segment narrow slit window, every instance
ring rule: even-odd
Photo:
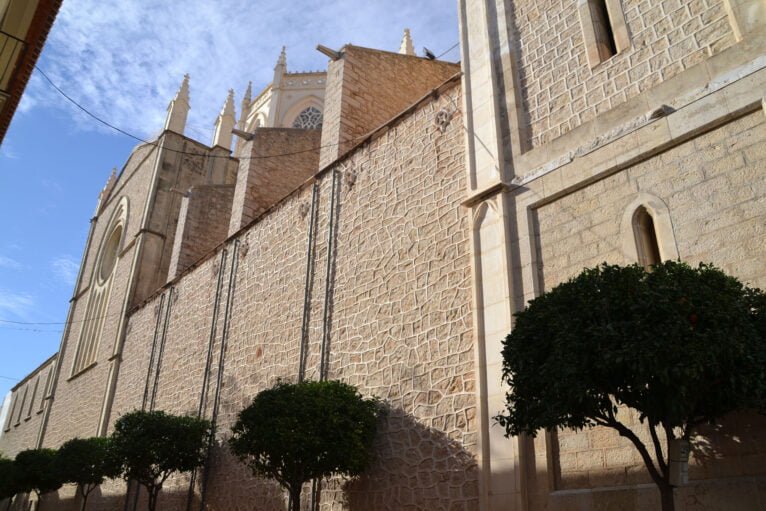
[[[617,54],[617,47],[614,33],[606,4],[606,0],[591,0],[589,1],[596,42],[598,47],[599,55],[602,62]]]
[[[661,262],[661,256],[653,218],[649,212],[645,207],[641,206],[636,211],[634,218],[634,231],[639,262],[644,268],[649,268]]]
[[[21,422],[23,413],[27,398],[28,392],[28,385],[25,385],[24,390],[23,397],[18,412],[15,425],[18,426]]]
[[[621,0],[578,0],[578,6],[584,43],[589,64],[592,69],[629,47],[629,40],[628,31],[622,7]]]
[[[34,407],[35,399],[38,389],[40,377],[39,378],[39,374],[35,381],[33,389],[29,403],[29,405],[26,416],[27,419],[31,418],[32,412]]]

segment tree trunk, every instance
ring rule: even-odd
[[[148,495],[148,511],[155,511],[156,509],[157,500],[159,489],[149,488]]]
[[[300,502],[302,487],[301,485],[297,485],[297,488],[293,489],[293,488],[290,489],[291,511],[301,511],[301,504]]]
[[[12,496],[8,499],[8,505],[7,503],[6,511],[10,511],[12,506],[15,496],[16,495]]]
[[[662,511],[675,511],[674,492],[674,488],[666,483],[659,486],[661,497],[661,507]]]
[[[85,511],[87,505],[87,501],[90,491],[86,492],[81,492],[82,499],[81,510],[81,511]]]

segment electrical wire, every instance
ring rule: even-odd
[[[445,55],[450,52],[454,49],[459,46],[460,43],[458,42],[456,43],[448,49],[443,52],[436,57],[437,60],[444,56]]]
[[[107,121],[93,113],[76,101],[59,87],[39,66],[35,65],[35,68],[51,86],[62,96],[91,118],[117,132],[142,143],[158,147],[157,142],[153,142],[133,134]],[[242,159],[263,159],[294,155],[318,150],[327,147],[331,147],[364,139],[367,135],[353,139],[299,151],[274,155],[260,155],[238,158]],[[4,323],[16,325],[65,325],[97,320],[120,314],[110,314],[104,316],[66,322],[26,322],[4,319],[0,319],[0,323]],[[0,325],[1,329],[6,329],[37,332],[62,332],[62,330],[46,330],[26,328],[19,328]],[[176,150],[165,147],[166,151],[182,154],[197,156],[203,156],[202,154]],[[437,59],[450,52],[458,46],[459,41],[439,55]],[[212,157],[219,157],[230,158],[229,156],[208,155]]]
[[[87,115],[102,124],[115,131],[139,142],[157,147],[160,145],[157,142],[151,141],[138,136],[109,122],[93,113],[79,103],[58,86],[39,66],[35,65],[35,68],[50,85],[63,97],[70,102]],[[258,155],[235,157],[241,160],[263,159],[289,156],[312,152],[325,148],[332,147],[347,143],[351,143],[363,140],[367,135],[347,140],[298,151],[271,155]],[[203,154],[178,150],[166,147],[164,147],[165,151],[181,154],[195,156],[206,156]],[[450,52],[454,49],[459,46],[459,41],[436,57],[438,59]],[[222,158],[231,159],[233,156],[223,155],[207,155],[208,158]]]
[[[167,147],[163,147],[164,150],[173,153],[200,157],[248,160],[253,160],[274,158],[297,155],[312,152],[326,148],[360,141],[366,139],[367,135],[302,150],[278,154],[242,156],[238,157],[227,155],[217,155],[191,152],[179,150]],[[62,96],[91,118],[117,132],[144,144],[159,147],[158,142],[145,139],[116,126],[93,113],[79,103],[65,92],[39,67],[35,64],[35,68],[52,87]]]

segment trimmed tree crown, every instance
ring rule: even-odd
[[[198,467],[204,463],[207,441],[211,427],[209,421],[195,417],[170,415],[162,411],[134,411],[121,416],[116,422],[111,439],[113,452],[122,463],[122,475],[127,480],[133,479],[148,487],[159,487],[171,473],[189,471]]]
[[[587,270],[530,302],[525,310],[517,314],[514,329],[503,342],[504,380],[509,386],[506,412],[496,418],[511,436],[526,433],[534,436],[538,430],[568,427],[577,429],[598,424],[615,413],[617,405],[626,405],[639,411],[640,419],[669,428],[691,428],[705,422],[711,422],[734,410],[762,407],[766,393],[766,295],[758,289],[749,288],[709,264],[693,268],[683,263],[670,261],[654,266],[650,272],[637,265],[624,267],[605,265]]]
[[[66,442],[58,449],[58,462],[64,478],[66,482],[74,483],[84,486],[94,486],[102,484],[105,479],[118,477],[120,473],[120,464],[112,452],[110,438],[93,437],[84,439],[76,438]]]
[[[63,484],[63,478],[57,462],[57,454],[54,449],[31,449],[19,452],[14,461],[17,479],[17,490],[25,492],[34,491],[40,495],[59,489]]]
[[[354,387],[337,381],[316,382],[308,381],[296,384],[279,383],[257,395],[250,406],[241,411],[232,429],[233,435],[229,442],[232,451],[256,474],[276,479],[281,485],[292,489],[309,480],[333,475],[356,476],[369,465],[372,456],[371,447],[375,435],[379,405],[375,400],[363,399]]]

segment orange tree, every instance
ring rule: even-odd
[[[120,463],[113,454],[110,439],[102,437],[94,437],[85,439],[75,438],[64,443],[57,452],[59,469],[65,482],[77,484],[78,491],[82,498],[81,510],[85,510],[90,493],[106,479],[118,477],[120,473]]]
[[[605,265],[587,270],[530,302],[517,316],[513,330],[505,339],[503,377],[508,386],[507,408],[497,419],[509,435],[536,434],[540,429],[605,427],[614,429],[635,446],[660,492],[663,511],[674,510],[673,489],[668,444],[688,441],[697,426],[714,422],[733,410],[762,409],[766,392],[766,296],[762,291],[748,287],[713,266],[701,264],[695,269],[681,262],[668,262],[653,266],[649,272],[637,265],[624,267]],[[618,419],[617,408],[622,406],[632,407],[649,430],[652,443],[645,444],[633,430]]]
[[[58,490],[63,485],[64,479],[58,464],[57,452],[52,449],[43,448],[41,449],[30,449],[19,452],[14,460],[17,488],[21,492],[28,493],[34,491],[37,495],[39,502],[41,495]]]
[[[371,449],[375,434],[380,407],[377,401],[363,398],[353,386],[336,381],[308,381],[297,384],[280,383],[259,393],[248,407],[241,411],[232,429],[233,435],[229,441],[230,448],[255,474],[274,479],[290,493],[293,511],[299,511],[302,484],[311,480],[336,475],[351,477],[358,475],[369,465],[372,455]]]
[[[159,411],[133,411],[122,416],[116,421],[114,431],[111,437],[111,450],[121,465],[121,472],[124,479],[133,480],[145,487],[148,493],[148,509],[152,511],[156,509],[158,497],[164,483],[172,473],[194,470],[204,463],[208,438],[211,433],[211,425],[209,421],[191,416],[178,416]]]
[[[10,510],[13,503],[14,496],[20,492],[18,481],[17,469],[13,461],[0,456],[0,501],[8,499],[6,510]]]

